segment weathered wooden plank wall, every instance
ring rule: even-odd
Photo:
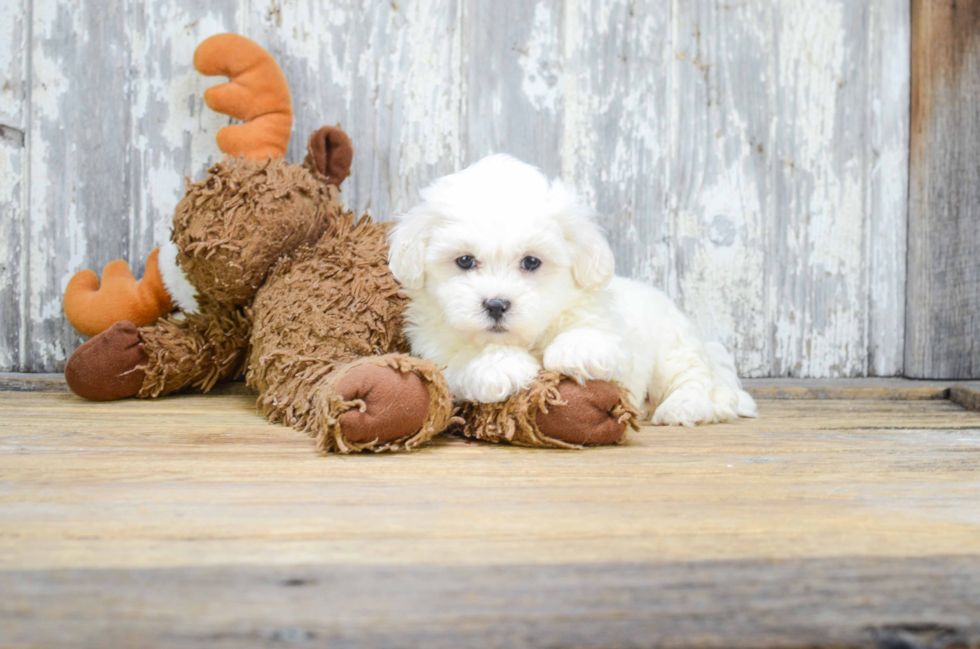
[[[912,115],[909,226],[908,327],[905,362],[908,375],[916,377],[980,378],[980,166],[977,159],[980,139],[980,0],[913,0],[914,29],[912,67]]]
[[[26,51],[28,28],[25,10],[29,1],[0,3],[0,368],[10,368],[22,366],[20,351],[23,347],[21,336],[21,310],[26,284],[24,248],[22,238],[26,223],[26,157],[25,152],[28,96]]]
[[[709,334],[733,347],[742,373],[751,376],[844,376],[899,374],[903,368],[909,110],[909,0],[773,0],[730,4],[711,0],[439,0],[387,2],[296,0],[105,0],[8,0],[0,9],[0,72],[6,76],[0,102],[0,236],[0,370],[56,371],[80,340],[63,322],[60,295],[71,273],[125,256],[136,266],[165,235],[186,176],[197,177],[218,154],[212,136],[227,120],[205,109],[200,95],[214,80],[201,79],[190,66],[193,47],[211,33],[234,30],[258,40],[278,57],[292,85],[297,121],[289,155],[300,157],[308,132],[319,124],[340,122],[356,142],[355,169],[343,188],[348,204],[384,220],[413,203],[419,187],[492,151],[512,152],[577,185],[603,214],[623,273],[652,282],[674,294]]]

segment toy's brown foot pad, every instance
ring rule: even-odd
[[[614,414],[614,409],[620,402],[621,394],[615,384],[602,381],[589,381],[582,385],[571,379],[564,379],[556,386],[561,399],[567,405],[550,405],[547,412],[539,411],[536,419],[539,430],[548,437],[576,445],[607,445],[620,443],[626,433],[627,423],[623,418]]]
[[[335,388],[336,393],[346,401],[363,401],[363,408],[350,409],[338,418],[343,437],[356,444],[378,443],[383,444],[413,435],[424,425],[428,414],[430,398],[429,392],[421,378],[413,372],[403,372],[391,367],[372,364],[364,364],[353,368],[340,379]]]
[[[94,337],[75,350],[65,366],[65,378],[70,389],[79,396],[92,401],[106,401],[135,396],[140,390],[144,377],[143,367],[148,360],[140,342],[136,325],[129,321],[122,321],[114,324],[108,329]]]

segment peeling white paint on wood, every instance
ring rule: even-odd
[[[60,310],[61,293],[72,272],[125,256],[139,272],[147,253],[165,237],[186,176],[198,178],[218,156],[213,134],[229,120],[204,108],[201,93],[219,80],[201,78],[190,65],[194,46],[212,33],[237,30],[273,51],[292,85],[296,123],[288,155],[300,159],[310,130],[339,122],[356,144],[353,173],[343,186],[348,206],[386,220],[412,204],[421,185],[492,152],[511,152],[576,185],[601,212],[617,253],[619,272],[649,281],[673,293],[708,334],[733,348],[743,375],[846,376],[900,373],[903,361],[909,61],[909,0],[768,0],[760,2],[593,0],[440,0],[385,2],[294,0],[109,0],[95,4],[70,0],[23,0],[0,7],[0,121],[13,137],[0,138],[0,327],[0,370],[57,371],[80,339],[67,327]]]
[[[870,296],[868,325],[869,355],[868,374],[887,375],[904,368],[904,359],[907,259],[909,176],[910,107],[911,11],[904,1],[901,12],[887,3],[877,2],[870,7],[869,44],[869,98],[872,110],[866,114],[867,137],[870,143],[868,209],[869,231],[865,248]]]
[[[22,366],[27,345],[22,325],[24,305],[26,276],[23,270],[26,259],[23,241],[23,234],[27,215],[26,130],[25,99],[28,62],[26,52],[28,30],[27,19],[28,0],[0,4],[0,368],[16,368]]]

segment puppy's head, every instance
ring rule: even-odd
[[[531,346],[559,316],[585,294],[606,287],[614,272],[613,256],[592,212],[573,191],[558,180],[551,182],[536,168],[508,156],[494,154],[460,172],[438,179],[421,193],[422,203],[403,215],[389,237],[391,271],[413,298],[423,297],[440,313],[443,323],[476,342]]]

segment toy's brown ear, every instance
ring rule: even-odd
[[[308,153],[304,164],[326,183],[338,186],[349,176],[352,162],[353,152],[351,141],[347,134],[338,127],[324,126],[313,133],[310,137],[308,145]]]

